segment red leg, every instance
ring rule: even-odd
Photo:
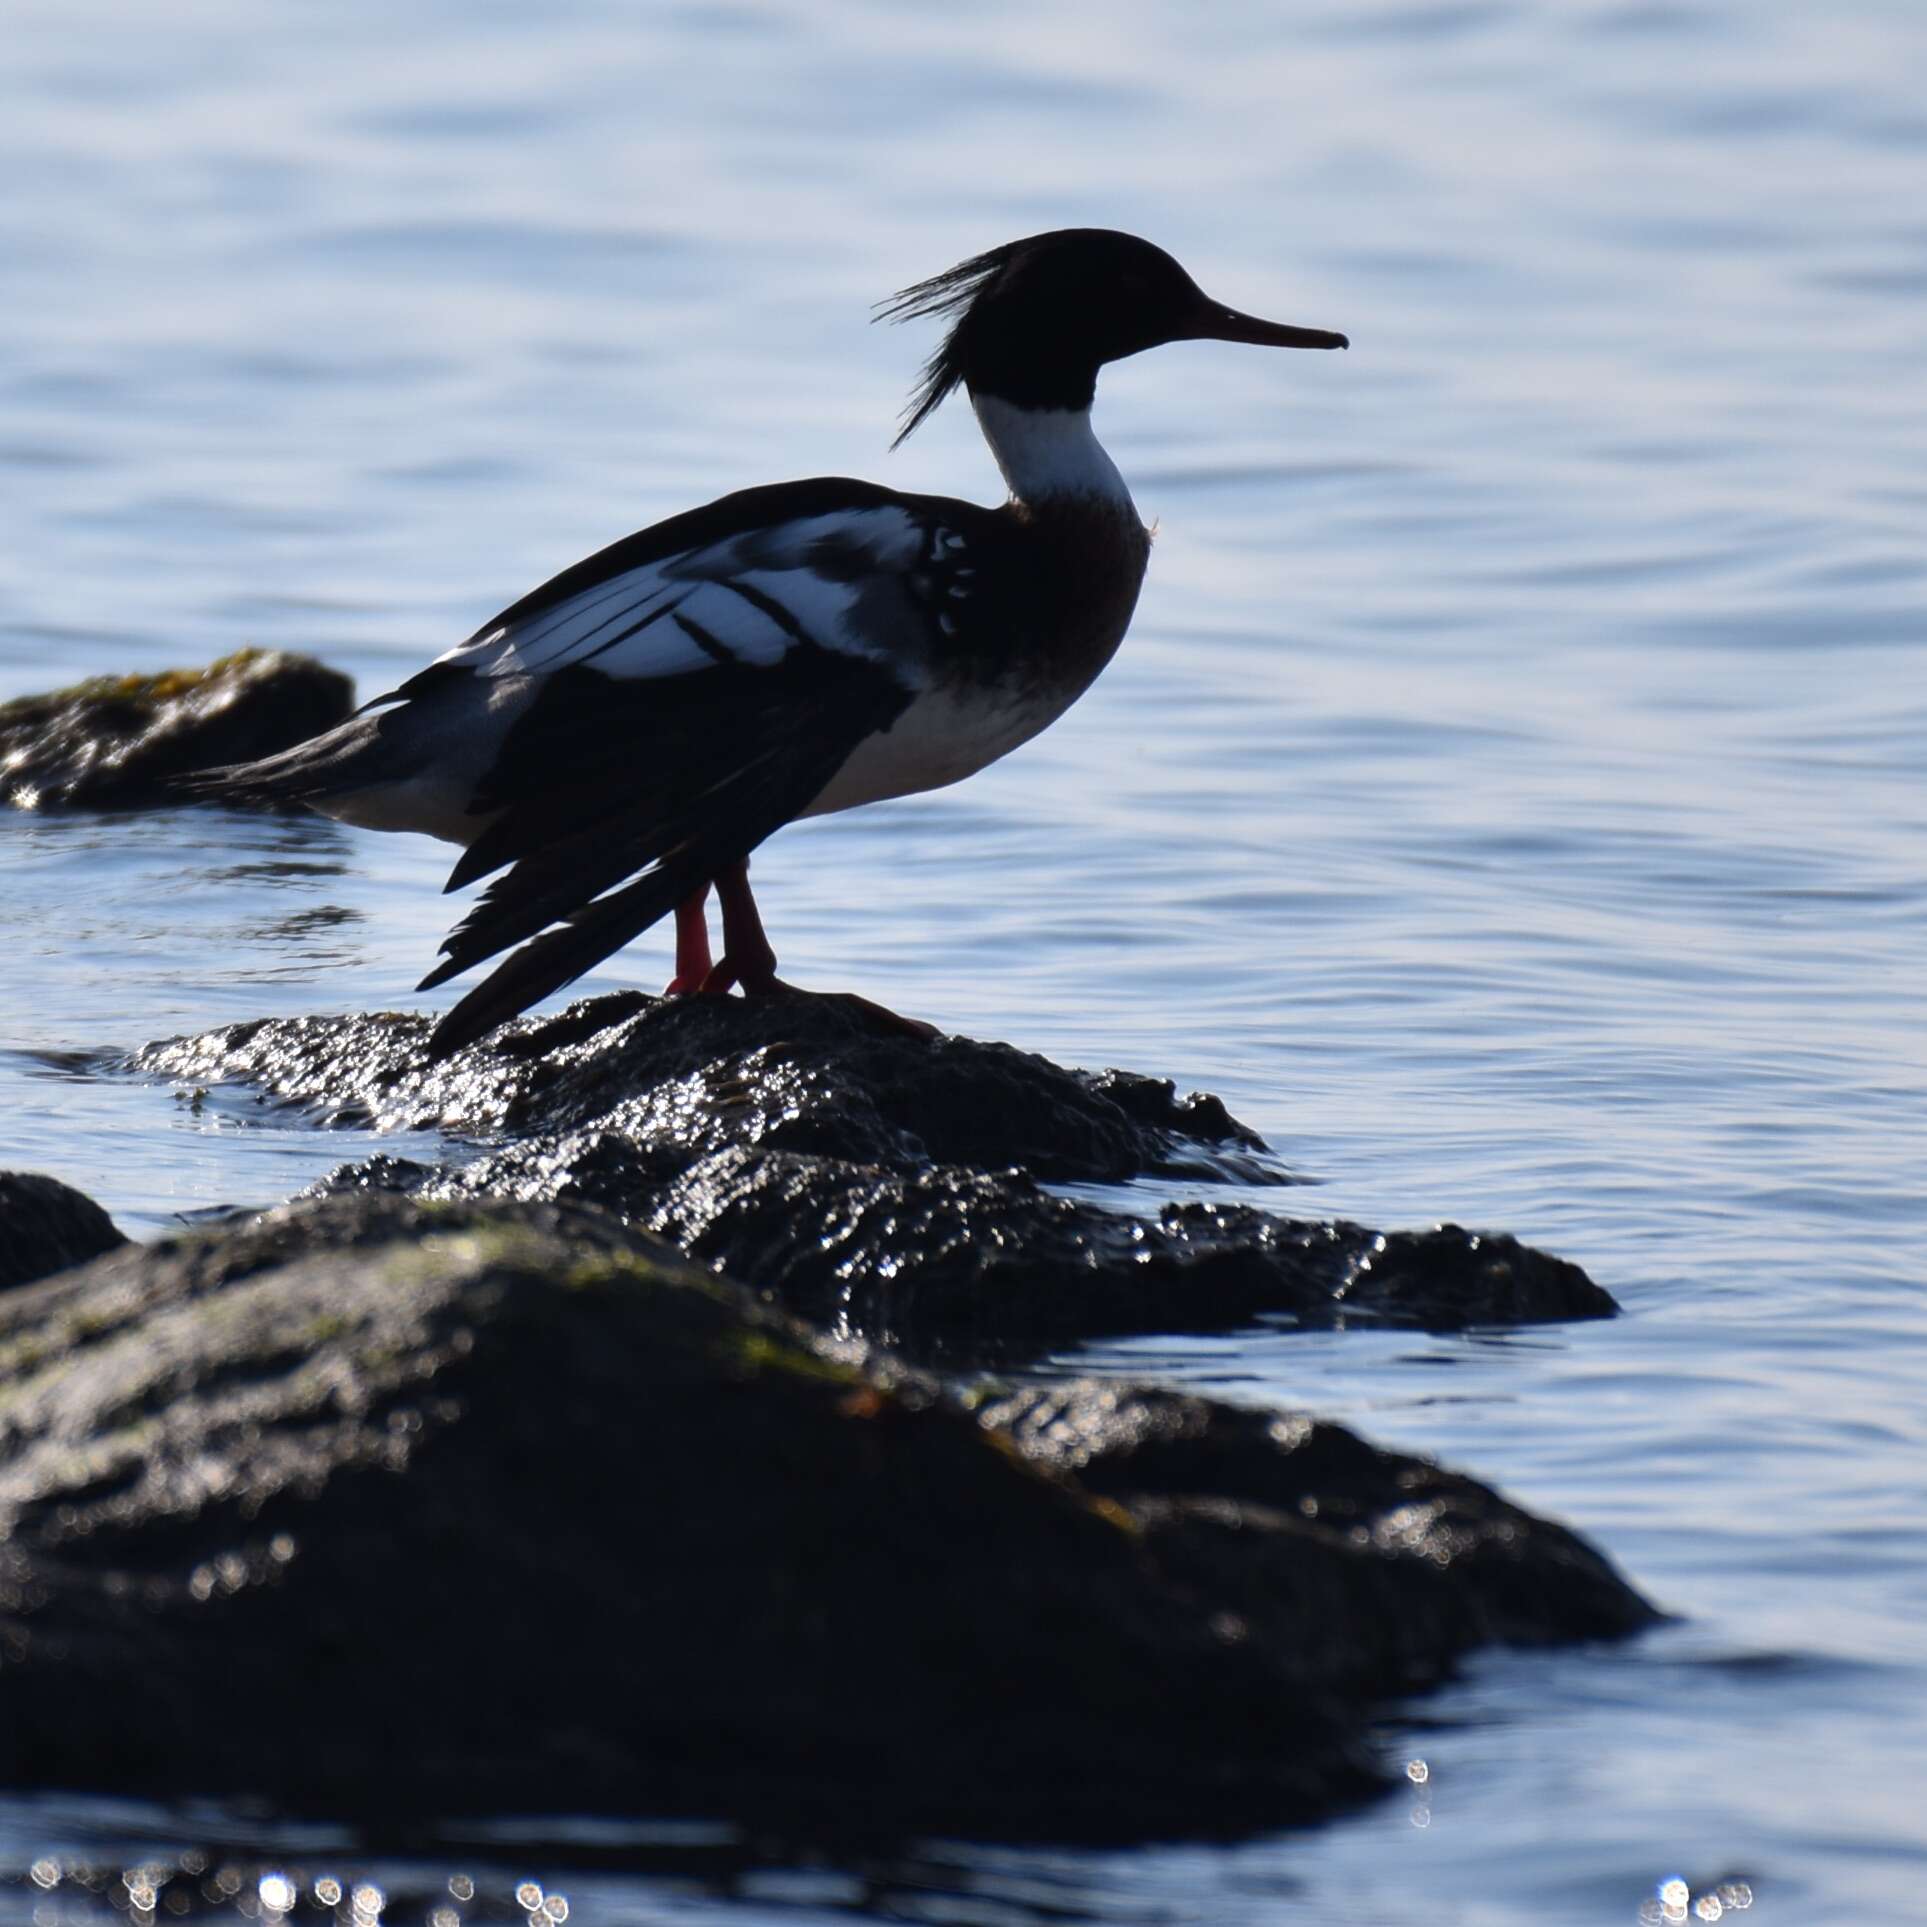
[[[706,904],[710,886],[705,884],[676,907],[676,955],[675,974],[663,994],[668,995],[694,994],[704,988],[713,968],[707,927]]]
[[[723,925],[723,955],[699,986],[705,993],[724,993],[739,983],[746,996],[784,994],[793,997],[805,995],[775,977],[776,956],[765,932],[749,885],[747,858],[715,878]],[[884,1026],[923,1040],[934,1040],[939,1034],[934,1026],[900,1016],[862,998],[844,995],[836,999]]]
[[[719,875],[715,881],[723,924],[723,956],[703,982],[704,991],[724,991],[738,983],[747,995],[764,994],[782,988],[775,976],[776,956],[764,930],[748,881],[748,862],[746,858]]]

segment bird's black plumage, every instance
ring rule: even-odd
[[[807,807],[864,737],[891,726],[911,696],[890,672],[804,645],[771,670],[721,666],[639,690],[580,687],[595,671],[564,669],[553,678],[509,743],[477,805],[499,812],[450,880],[503,870],[442,947],[445,959],[419,986],[431,989],[516,943],[525,945],[456,1005],[436,1028],[432,1049],[445,1055],[564,985],[629,941]]]

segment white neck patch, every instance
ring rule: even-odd
[[[983,433],[1015,500],[1033,504],[1050,498],[1091,497],[1136,513],[1123,478],[1092,432],[1090,410],[1024,408],[988,394],[972,394],[971,401]]]

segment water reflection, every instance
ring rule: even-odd
[[[256,816],[189,808],[144,816],[0,812],[0,885],[17,954],[46,959],[47,979],[15,1013],[15,1039],[24,1021],[38,1049],[75,1052],[106,1010],[123,1022],[141,1023],[141,987],[176,988],[184,982],[318,981],[356,960],[353,933],[369,913],[339,893],[365,887],[353,839],[326,819]],[[299,904],[264,917],[264,898]]]
[[[292,860],[287,858],[239,864],[209,871],[206,880],[214,883],[258,884],[271,888],[309,878],[343,875],[349,868],[345,850],[342,860],[333,862]]]

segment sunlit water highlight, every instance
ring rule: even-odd
[[[999,238],[1088,219],[1148,232],[1239,306],[1353,334],[1346,358],[1175,347],[1107,375],[1099,425],[1160,536],[1135,633],[1107,679],[1058,730],[966,789],[787,831],[757,865],[787,973],[1086,1064],[1122,1063],[1216,1090],[1322,1186],[1299,1203],[1376,1223],[1500,1225],[1585,1263],[1628,1307],[1614,1326],[1445,1340],[1367,1332],[1132,1343],[1079,1361],[1317,1409],[1484,1474],[1600,1539],[1681,1621],[1630,1651],[1489,1659],[1387,1743],[1429,1771],[1371,1814],[1308,1837],[1110,1857],[937,1851],[872,1903],[946,1919],[1630,1921],[1745,1884],[1753,1920],[1908,1920],[1927,1885],[1923,1344],[1927,683],[1923,636],[1926,20],[1912,4],[1327,5],[1306,9],[992,6],[962,18],[881,7],[248,9],[222,0],[153,12],[15,0],[0,79],[0,488],[0,696],[262,644],[318,650],[372,693],[577,554],[726,487],[816,470],[988,497],[994,477],[960,409],[887,460],[882,443],[928,337],[863,327],[872,299]],[[100,1080],[89,1053],[248,1015],[408,1003],[450,915],[430,845],[203,813],[120,820],[0,817],[6,931],[0,1163],[54,1170],[145,1234],[212,1205],[271,1202],[361,1147],[249,1105]],[[864,1902],[863,1881],[794,1870],[673,1879],[637,1845],[622,1872],[561,1829],[515,1870],[573,1896],[577,1920],[801,1919]],[[74,1799],[0,1802],[0,1862],[186,1839],[180,1820]],[[660,980],[667,945],[645,942],[590,984]]]

